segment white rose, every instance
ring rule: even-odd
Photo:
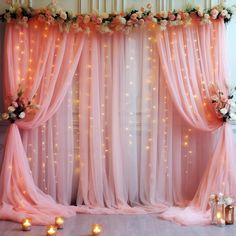
[[[13,105],[16,109],[18,107],[18,103],[14,101],[12,103],[12,107]]]
[[[7,120],[9,117],[8,113],[4,113],[0,116],[2,116],[2,119]]]
[[[198,12],[197,12],[200,17],[204,16],[203,15],[203,11],[202,10],[198,10]]]
[[[109,14],[105,12],[102,12],[104,13],[100,13],[102,14],[100,15],[103,19],[107,19],[109,16]]]
[[[215,19],[216,19],[219,13],[219,11],[218,10],[214,8],[215,9],[212,9],[210,13],[214,20]]]
[[[223,109],[220,109],[220,113],[224,115],[229,111],[225,108],[221,108]]]
[[[25,112],[21,112],[19,115],[19,118],[22,119],[25,117]]]
[[[222,10],[221,12],[221,16],[227,16],[228,12],[227,10]]]
[[[236,114],[234,113],[230,113],[230,120],[232,121],[236,121]]]
[[[9,106],[8,109],[9,112],[14,112],[15,111],[15,107],[11,106]]]
[[[67,15],[64,11],[60,11],[60,17],[64,20],[68,19],[67,18]]]
[[[209,17],[209,14],[204,14],[204,18],[207,19],[209,19],[210,15]]]
[[[125,25],[126,23],[126,19],[124,17],[120,17],[119,20],[121,24]]]
[[[226,197],[224,200],[226,205],[230,205],[233,204],[233,199],[230,197]]]
[[[168,17],[168,12],[164,11],[161,11],[160,13],[161,17],[166,18]]]
[[[227,19],[230,19],[231,17],[230,13],[229,15],[228,13],[226,16]]]
[[[213,95],[211,98],[213,102],[214,100],[216,103],[219,99],[217,95]]]
[[[157,19],[156,18],[152,18],[152,22],[157,23]]]
[[[176,18],[177,20],[181,20],[181,15],[179,13]]]

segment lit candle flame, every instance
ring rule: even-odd
[[[218,218],[216,219],[221,219],[222,217],[222,216],[221,212],[217,212],[216,217]]]

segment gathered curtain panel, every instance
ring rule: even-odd
[[[164,32],[147,28],[136,30],[127,35],[120,33],[106,34],[92,33],[88,36],[72,33],[61,33],[55,28],[35,21],[30,23],[29,28],[20,28],[16,31],[13,24],[7,25],[6,34],[5,72],[4,79],[6,96],[15,96],[19,82],[24,85],[26,98],[34,98],[41,107],[33,115],[12,125],[8,133],[0,182],[1,189],[0,200],[0,218],[19,221],[25,216],[34,216],[34,221],[45,225],[53,215],[63,209],[63,205],[56,205],[52,199],[64,205],[76,204],[77,207],[66,207],[64,215],[68,216],[76,212],[91,213],[123,213],[130,214],[155,212],[160,213],[161,217],[183,224],[204,224],[209,222],[210,217],[207,205],[208,195],[212,192],[223,192],[227,194],[235,194],[234,147],[231,127],[217,118],[210,97],[212,84],[216,84],[227,94],[227,74],[224,37],[225,27],[222,20],[209,25],[204,25],[194,22],[189,26],[170,27]],[[20,138],[18,127],[22,129]]]
[[[235,147],[232,128],[230,124],[224,123],[218,119],[215,113],[214,108],[209,102],[212,92],[212,87],[217,86],[224,94],[228,95],[228,73],[226,52],[225,31],[225,26],[222,22],[218,22],[203,26],[198,24],[193,27],[180,27],[175,29],[168,30],[162,33],[157,32],[157,44],[164,75],[172,99],[181,115],[190,125],[196,129],[207,131],[211,131],[220,127],[220,132],[215,150],[202,178],[193,200],[189,203],[189,207],[184,210],[179,208],[169,208],[161,217],[183,224],[192,224],[207,223],[209,219],[206,214],[202,214],[202,212],[207,212],[210,193],[217,193],[221,192],[232,197],[236,194],[235,186],[236,182],[235,168],[236,164],[234,156],[235,154]]]
[[[71,216],[75,214],[75,209],[58,204],[48,195],[47,195],[36,186],[33,180],[25,150],[19,132],[19,128],[23,130],[31,130],[41,125],[53,116],[62,102],[69,88],[79,60],[84,41],[84,37],[81,33],[76,35],[71,33],[65,34],[61,33],[57,27],[50,26],[39,21],[31,21],[27,28],[14,24],[7,24],[6,29],[5,38],[4,91],[6,104],[16,99],[17,91],[20,85],[24,88],[24,95],[25,99],[30,100],[34,99],[37,104],[40,105],[40,109],[29,115],[24,120],[18,121],[10,126],[6,139],[6,143],[0,181],[1,188],[0,199],[0,218],[3,219],[21,222],[23,218],[30,217],[37,224],[55,223],[55,215]]]

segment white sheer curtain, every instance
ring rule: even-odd
[[[129,206],[146,206],[142,208],[154,211],[161,210],[163,206],[172,204],[185,205],[194,196],[203,173],[215,147],[215,139],[212,134],[195,131],[181,119],[173,105],[165,84],[158,57],[155,38],[155,34],[148,30],[143,30],[126,35],[118,34],[109,35],[91,34],[87,38],[74,80],[73,88],[68,94],[60,110],[52,119],[39,129],[23,132],[23,138],[35,181],[42,190],[50,194],[61,203],[68,204],[74,203],[99,208],[119,208],[124,213]],[[57,143],[57,135],[64,138],[63,142]],[[56,137],[52,135],[55,128],[57,130]]]

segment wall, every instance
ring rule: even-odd
[[[133,7],[137,7],[144,6],[148,3],[151,3],[153,6],[153,10],[156,11],[174,9],[179,9],[184,7],[188,3],[202,6],[203,8],[207,8],[217,4],[224,0],[66,0],[68,1],[62,0],[58,0],[58,5],[62,6],[63,8],[73,10],[73,12],[91,12],[94,8],[101,12],[106,11],[110,12],[113,11],[119,11],[127,9]],[[34,7],[41,7],[46,5],[51,2],[48,0],[18,0],[18,2],[27,3],[31,4]],[[7,5],[4,0],[1,0],[0,5],[0,10],[5,9]],[[236,0],[227,0],[226,3],[231,4],[236,3]],[[17,0],[13,0],[13,2],[17,2]]]
[[[139,8],[140,6],[144,6],[148,3],[151,3],[153,6],[153,11],[157,11],[173,9],[178,9],[183,8],[188,3],[199,5],[203,8],[207,8],[215,5],[221,2],[221,0],[144,0],[97,0],[59,0],[57,4],[66,9],[71,10],[76,13],[77,12],[79,13],[92,12],[93,9],[97,9],[100,12],[108,11],[106,12],[120,11],[134,7]],[[229,61],[230,67],[230,71],[232,84],[236,85],[236,68],[235,64],[236,46],[235,42],[236,34],[236,19],[227,26],[228,31]],[[2,103],[2,66],[3,46],[4,26],[1,22],[0,27],[0,112],[3,112]],[[36,8],[45,6],[50,3],[50,1],[44,0],[17,0],[24,3],[29,4]],[[6,126],[3,122],[0,122],[0,167],[1,165],[1,158],[3,149],[2,149],[4,141]],[[4,0],[0,0],[0,13],[4,11],[8,7]],[[236,4],[236,0],[227,0],[226,3],[230,5]],[[236,132],[236,124],[235,126],[235,134]]]

